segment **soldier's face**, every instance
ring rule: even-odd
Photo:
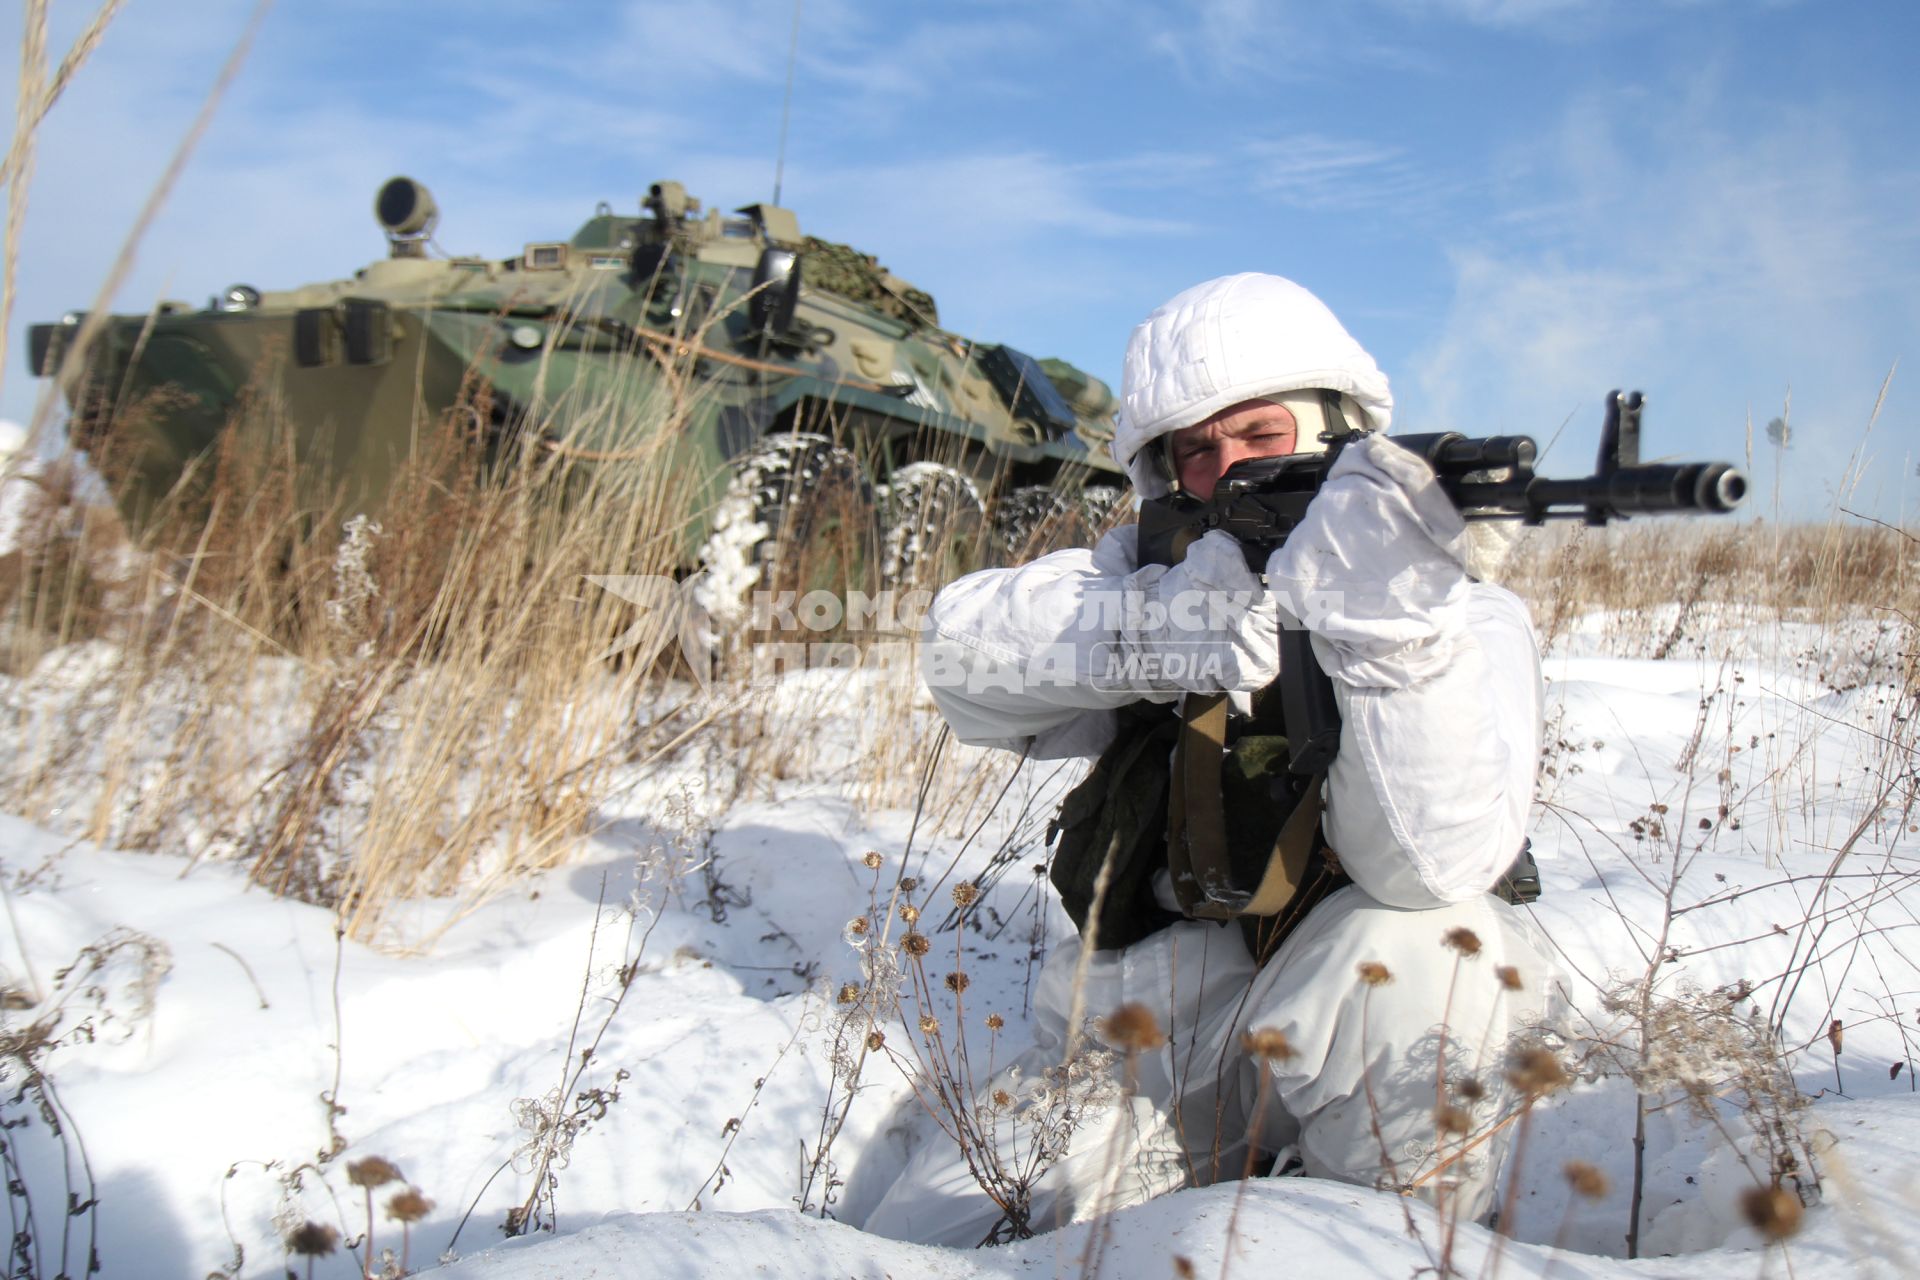
[[[1243,459],[1289,455],[1295,451],[1299,431],[1295,417],[1284,405],[1258,400],[1238,403],[1193,426],[1172,433],[1168,452],[1183,491],[1202,500],[1210,499],[1217,481],[1231,466]]]

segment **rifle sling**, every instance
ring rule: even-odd
[[[1244,916],[1278,917],[1298,894],[1307,877],[1319,830],[1325,763],[1299,739],[1312,738],[1328,758],[1337,747],[1338,718],[1329,687],[1325,695],[1326,711],[1303,705],[1286,709],[1290,727],[1296,735],[1295,765],[1316,769],[1275,839],[1259,881],[1251,893],[1235,882],[1229,846],[1222,778],[1227,749],[1229,701],[1227,693],[1186,694],[1173,758],[1168,796],[1167,856],[1175,896],[1187,918],[1227,921]],[[1202,530],[1190,524],[1175,531],[1167,563],[1178,563]],[[1316,676],[1320,673],[1302,632],[1296,659]],[[1325,393],[1329,422],[1343,422],[1337,395]]]
[[[1234,881],[1229,853],[1221,778],[1226,749],[1228,700],[1225,694],[1188,694],[1183,705],[1183,720],[1174,754],[1168,813],[1168,862],[1176,897],[1188,918],[1226,920],[1244,915],[1277,916],[1292,901],[1306,878],[1322,811],[1320,774],[1313,775],[1276,837],[1258,884],[1250,893]]]
[[[1278,834],[1260,882],[1252,897],[1241,910],[1242,915],[1277,916],[1294,899],[1306,877],[1309,861],[1313,853],[1322,810],[1321,789],[1324,774],[1315,774]]]
[[[1237,914],[1229,900],[1233,892],[1228,858],[1221,770],[1226,748],[1228,700],[1224,693],[1189,694],[1183,703],[1183,719],[1172,763],[1168,819],[1168,860],[1174,892],[1184,914],[1191,918],[1226,920]]]

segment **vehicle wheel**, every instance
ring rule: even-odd
[[[886,581],[897,585],[936,588],[979,565],[985,518],[984,504],[972,480],[955,468],[935,462],[916,462],[896,470],[880,501],[884,519],[881,570]]]
[[[1112,486],[1090,486],[1070,495],[1045,485],[1027,486],[1011,491],[997,504],[994,531],[994,552],[1002,564],[1019,564],[1048,552],[1074,546],[1091,546],[1109,527],[1123,507],[1123,491]]]
[[[747,621],[754,591],[797,592],[824,589],[842,594],[866,582],[879,556],[873,491],[855,457],[824,436],[796,432],[766,437],[735,464],[735,472],[717,509],[700,556],[703,571],[694,597],[718,629],[731,631]]]
[[[1124,489],[1115,486],[1097,485],[1084,487],[1076,498],[1076,516],[1083,526],[1090,541],[1094,541],[1121,522],[1129,510]]]

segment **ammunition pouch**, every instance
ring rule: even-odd
[[[1491,891],[1496,896],[1514,906],[1526,905],[1535,901],[1541,896],[1542,890],[1537,864],[1531,852],[1531,841],[1527,838],[1516,858]]]
[[[1067,795],[1048,831],[1048,842],[1055,845],[1049,877],[1082,937],[1092,933],[1100,949],[1130,946],[1182,917],[1158,905],[1153,892],[1153,874],[1167,865],[1165,840],[1170,757],[1181,724],[1171,707],[1141,701],[1120,709],[1117,734],[1083,781]],[[1106,867],[1108,880],[1095,929],[1089,928],[1097,882]]]

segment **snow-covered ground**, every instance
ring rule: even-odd
[[[9,1037],[37,1026],[59,1043],[34,1055],[55,1090],[50,1113],[32,1091],[0,1100],[42,1274],[80,1273],[91,1231],[106,1276],[305,1275],[279,1244],[284,1230],[309,1218],[357,1238],[367,1227],[367,1194],[348,1180],[352,1162],[382,1156],[434,1204],[407,1232],[408,1262],[463,1277],[1177,1275],[1182,1257],[1200,1274],[1409,1275],[1430,1264],[1441,1233],[1429,1210],[1384,1192],[1294,1178],[1199,1189],[1003,1248],[957,1253],[878,1239],[854,1229],[900,1161],[887,1129],[916,1104],[887,1054],[866,1055],[848,1106],[848,1067],[866,1033],[836,994],[863,979],[848,922],[880,918],[903,875],[934,925],[958,880],[988,883],[974,930],[931,936],[965,956],[964,1032],[974,1054],[1009,1058],[1024,1043],[1024,993],[1045,942],[1071,928],[1033,873],[1046,814],[1068,775],[1029,766],[973,839],[916,828],[911,809],[874,807],[851,766],[879,676],[814,672],[790,682],[834,715],[791,749],[797,766],[735,791],[712,778],[713,753],[693,752],[613,788],[577,858],[463,914],[449,901],[408,904],[389,936],[437,939],[422,953],[338,939],[332,913],[252,889],[235,864],[96,848],[73,838],[61,814],[2,819]],[[1912,1073],[1920,994],[1907,875],[1920,868],[1899,702],[1861,646],[1899,644],[1870,622],[1855,631],[1720,628],[1704,653],[1653,661],[1600,657],[1607,620],[1594,618],[1550,662],[1549,740],[1534,839],[1547,891],[1534,910],[1572,975],[1580,1080],[1537,1114],[1513,1166],[1512,1243],[1464,1226],[1452,1261],[1465,1274],[1754,1276],[1908,1274],[1920,1263],[1920,1100]],[[1734,1089],[1690,1107],[1670,1088],[1648,1114],[1642,1261],[1624,1261],[1636,1091],[1592,1044],[1632,1042],[1630,1012],[1601,993],[1642,985],[1652,957],[1671,1058],[1702,1052],[1676,1026],[1739,1028],[1748,1009],[1776,1020],[1806,1107],[1791,1116],[1823,1178],[1822,1199],[1787,1246],[1766,1252],[1735,1206],[1757,1154]],[[374,1190],[374,1250],[402,1250],[402,1227],[383,1214],[395,1182]],[[1574,1196],[1562,1171],[1577,1159],[1607,1175],[1603,1197]],[[548,1231],[504,1242],[500,1224],[529,1202]],[[360,1260],[345,1249],[316,1261],[314,1276],[353,1276]],[[69,1184],[84,1193],[81,1144],[99,1205],[63,1204]],[[904,1007],[954,1023],[952,994]],[[0,690],[15,708],[33,693],[31,678]],[[919,1034],[899,1021],[885,1030],[894,1047]],[[1004,775],[986,782],[968,832]]]

